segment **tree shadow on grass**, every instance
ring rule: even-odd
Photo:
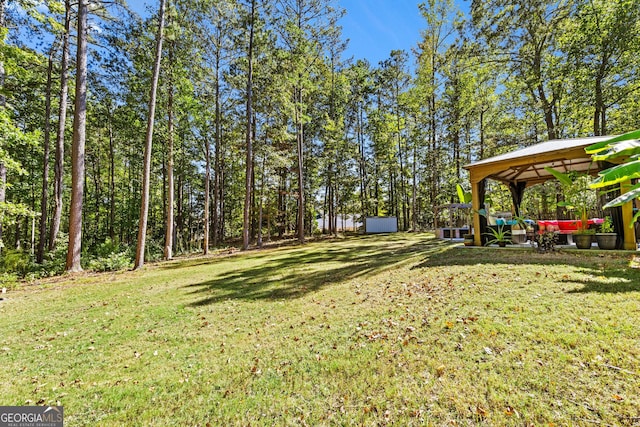
[[[640,292],[640,270],[633,268],[627,269],[613,269],[602,272],[598,276],[594,275],[588,280],[565,279],[562,283],[568,283],[582,286],[581,288],[569,290],[567,293],[572,294],[595,293],[604,293],[608,294]]]
[[[520,265],[542,265],[565,264],[569,262],[576,265],[581,262],[576,259],[571,259],[556,253],[540,254],[528,248],[508,248],[486,247],[473,247],[469,248],[457,246],[450,246],[447,251],[446,256],[428,254],[421,263],[412,268],[419,268],[486,265],[492,266],[503,265],[507,266]],[[589,263],[583,262],[582,265],[585,266]]]
[[[621,254],[605,254],[594,251],[587,252],[579,251],[571,251],[541,254],[525,248],[512,249],[484,248],[472,248],[450,247],[445,256],[427,254],[424,261],[412,268],[420,268],[456,266],[472,266],[483,265],[498,266],[539,265],[542,270],[546,266],[572,266],[577,267],[586,275],[594,279],[583,280],[573,277],[564,278],[561,283],[582,285],[582,288],[567,291],[567,293],[619,293],[640,292],[640,269],[629,266],[630,258],[635,255]]]
[[[274,300],[298,298],[332,284],[392,269],[417,253],[432,253],[441,252],[449,246],[447,242],[431,239],[414,242],[399,238],[383,238],[379,240],[365,237],[360,239],[350,239],[335,245],[315,248],[306,246],[299,250],[251,255],[252,259],[260,264],[228,272],[208,281],[187,285],[193,295],[203,295],[203,298],[189,305],[194,306],[203,306],[231,299],[252,300],[270,299]]]

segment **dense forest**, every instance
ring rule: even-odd
[[[317,233],[336,234],[339,216],[396,216],[402,230],[425,230],[434,226],[434,207],[454,200],[456,183],[466,183],[463,164],[550,139],[613,134],[640,128],[640,2],[636,0],[472,0],[465,14],[450,0],[428,0],[414,8],[425,19],[419,44],[410,51],[394,50],[379,64],[345,56],[346,41],[339,23],[346,12],[336,0],[160,0],[143,18],[132,12],[124,0],[0,0],[0,271],[43,275],[84,268],[110,269],[173,256],[233,244],[247,248],[271,239],[292,238],[302,241]],[[540,218],[555,205],[557,190],[547,183],[531,193],[524,207]],[[492,204],[508,209],[509,196],[494,183]],[[326,217],[320,230],[315,219]]]

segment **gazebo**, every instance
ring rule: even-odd
[[[556,140],[551,140],[507,153],[475,162],[463,167],[469,171],[472,194],[472,205],[474,213],[474,229],[481,231],[474,234],[474,244],[480,247],[482,232],[486,227],[486,220],[478,214],[485,196],[486,179],[491,179],[499,181],[507,185],[510,190],[516,215],[520,213],[520,206],[525,188],[556,178],[543,168],[548,167],[564,172],[573,171],[595,174],[608,166],[592,161],[591,157],[585,153],[585,148],[595,143],[610,139],[611,136],[594,137]],[[624,249],[636,249],[635,229],[624,226],[619,228],[623,228]],[[633,219],[633,210],[632,201],[622,206],[622,223],[629,225]]]

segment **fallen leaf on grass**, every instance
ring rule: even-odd
[[[476,415],[478,415],[482,417],[486,417],[487,413],[487,412],[485,409],[478,405],[477,407],[476,405]]]
[[[423,415],[423,411],[420,409],[416,410],[414,410],[409,413],[410,417],[415,418],[421,417]]]

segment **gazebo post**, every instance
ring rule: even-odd
[[[480,193],[480,185],[481,179],[477,179],[471,170],[470,175],[472,198],[473,224],[474,246],[482,246],[480,217],[479,212],[481,208]]]
[[[633,221],[633,201],[630,201],[621,206],[623,223],[625,228],[623,232],[624,238],[624,246],[623,246],[625,250],[637,250],[636,242],[635,227],[631,226]],[[631,186],[631,181],[626,181],[620,185],[621,193],[626,193]]]

